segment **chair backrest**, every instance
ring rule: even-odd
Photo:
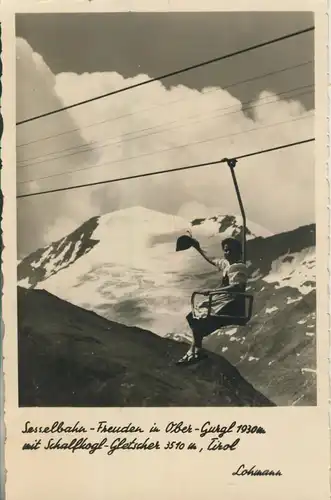
[[[242,309],[240,306],[239,310],[239,314],[237,317],[233,315],[233,323],[234,325],[245,326],[250,320],[252,315],[253,303],[253,296],[251,295],[245,294],[242,298],[243,303],[242,305]],[[218,316],[221,318],[222,316],[223,315]]]
[[[245,317],[247,318],[247,322],[251,319],[253,307],[253,295],[249,294],[246,294],[245,297]]]

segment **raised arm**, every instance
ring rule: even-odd
[[[216,267],[217,265],[218,259],[215,259],[208,256],[205,251],[201,248],[200,244],[196,239],[192,238],[192,245],[197,251],[207,262]]]

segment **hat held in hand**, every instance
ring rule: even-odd
[[[176,244],[176,252],[186,250],[192,247],[196,246],[197,241],[193,238],[190,232],[188,230],[188,234],[183,235],[178,238]]]

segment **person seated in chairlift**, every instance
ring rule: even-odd
[[[227,238],[222,241],[222,246],[224,258],[210,258],[200,246],[199,242],[195,239],[191,237],[191,244],[202,256],[206,261],[215,266],[222,275],[220,287],[215,290],[222,292],[219,296],[213,296],[212,301],[211,315],[207,316],[207,311],[208,301],[205,300],[201,303],[195,306],[193,312],[190,312],[186,317],[192,333],[192,343],[188,352],[176,364],[183,365],[195,363],[203,359],[202,344],[203,338],[209,335],[223,326],[234,324],[234,318],[243,315],[244,303],[244,297],[235,298],[231,295],[227,295],[226,292],[245,292],[248,276],[247,266],[242,261],[242,250],[241,243],[234,238]],[[217,317],[217,313],[233,317],[227,318]]]

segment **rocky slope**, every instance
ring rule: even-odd
[[[186,346],[172,340],[161,338],[148,331],[124,326],[110,321],[61,300],[44,291],[23,289],[18,287],[19,402],[20,406],[192,406],[273,406],[274,404],[259,392],[241,376],[238,370],[222,357],[212,353],[199,365],[183,368],[173,363],[183,354]]]

